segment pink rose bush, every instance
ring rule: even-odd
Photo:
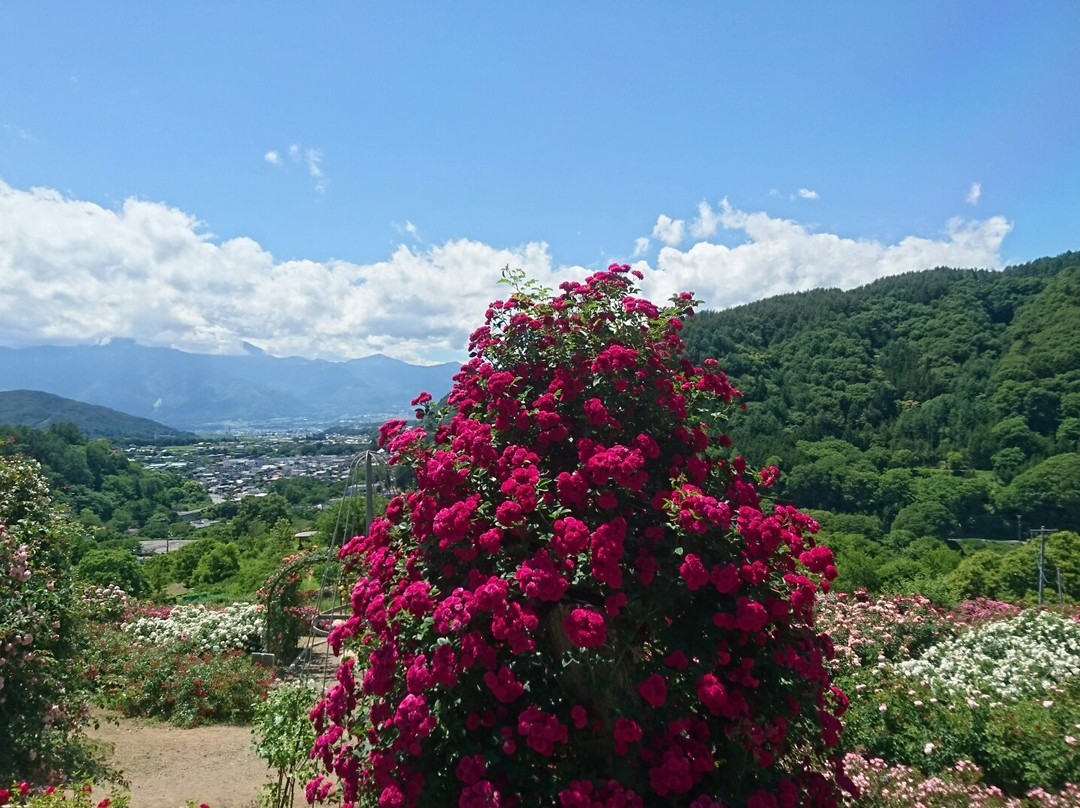
[[[762,507],[757,487],[776,478],[775,468],[752,474],[730,449],[723,425],[739,394],[711,361],[699,368],[684,358],[679,331],[696,302],[685,292],[663,308],[637,297],[630,267],[614,265],[582,282],[565,282],[555,298],[508,272],[517,292],[491,306],[442,413],[433,413],[426,398],[417,416],[439,415],[433,436],[400,420],[383,425],[379,443],[416,474],[417,489],[393,500],[368,532],[344,546],[340,555],[359,576],[351,592],[352,613],[329,637],[336,652],[347,646],[360,658],[343,663],[334,686],[311,713],[319,736],[312,753],[339,782],[344,805],[608,808],[654,805],[782,808],[837,805],[844,778],[834,751],[847,698],[829,682],[830,641],[814,625],[815,597],[835,574],[831,553],[812,541],[816,523],[790,506]],[[307,790],[318,800],[322,779]]]
[[[95,758],[94,750],[82,730],[88,721],[90,691],[79,660],[89,638],[83,612],[87,607],[73,581],[71,551],[78,541],[85,540],[82,527],[54,507],[38,462],[20,457],[0,457],[0,785],[20,781],[34,787],[56,787],[76,772],[104,780],[116,775]]]

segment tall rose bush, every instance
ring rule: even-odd
[[[71,548],[83,529],[53,508],[50,494],[37,462],[19,457],[0,457],[0,785],[19,780],[35,786],[55,785],[76,774],[106,778],[115,775],[98,761],[82,730],[87,720],[89,692],[77,661],[87,640],[79,594],[74,588],[70,557]]]
[[[684,293],[662,308],[638,297],[628,266],[613,266],[581,283],[565,283],[555,298],[508,272],[517,289],[507,301],[493,303],[471,342],[471,360],[462,368],[434,436],[398,420],[383,426],[380,443],[416,474],[417,490],[394,499],[366,535],[350,540],[340,554],[360,576],[352,590],[352,614],[329,638],[336,651],[347,645],[360,655],[339,667],[337,682],[311,714],[320,735],[312,752],[338,780],[345,805],[563,806],[829,806],[838,800],[835,747],[846,698],[832,686],[825,665],[832,647],[814,627],[814,599],[835,574],[829,549],[814,544],[815,522],[789,506],[762,507],[757,489],[775,479],[774,467],[752,475],[730,449],[723,425],[738,394],[712,362],[699,368],[684,358],[679,329],[697,301]],[[316,779],[307,786],[310,800],[324,796],[331,780]],[[430,396],[417,398],[419,419],[429,415]]]

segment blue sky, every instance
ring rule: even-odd
[[[855,287],[886,274],[938,265],[999,267],[1080,247],[1080,63],[1080,3],[931,3],[227,3],[146,4],[41,2],[0,4],[0,345],[92,342],[121,337],[197,351],[233,352],[244,339],[276,353],[337,358],[380,352],[419,362],[461,359],[467,333],[479,323],[503,264],[517,264],[551,285],[619,260],[646,269],[645,292],[658,299],[686,287],[717,308],[813,286]]]

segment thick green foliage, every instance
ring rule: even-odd
[[[1057,444],[1057,432],[1064,419],[1075,418],[1080,385],[1080,332],[1076,328],[1080,282],[1080,256],[1069,253],[1000,272],[941,269],[886,278],[850,292],[822,290],[776,297],[721,312],[702,312],[684,330],[689,352],[694,359],[716,358],[746,395],[749,414],[732,428],[732,439],[757,463],[774,456],[797,467],[819,459],[796,446],[798,440],[815,444],[833,436],[865,450],[871,446],[913,451],[923,465],[945,461],[949,452],[959,452],[968,467],[990,469],[990,454],[1010,446],[1022,449],[1031,461],[1074,447]]]
[[[776,297],[721,312],[705,312],[688,322],[684,334],[692,359],[715,357],[746,396],[747,415],[732,424],[731,437],[752,463],[775,463],[785,470],[776,487],[777,499],[815,507],[824,527],[820,537],[837,551],[838,587],[910,591],[935,578],[958,557],[921,552],[914,559],[905,549],[919,538],[932,537],[943,548],[960,538],[1011,540],[1035,527],[1080,531],[1080,337],[1080,254],[1069,253],[1002,271],[939,269],[885,278],[853,291],[822,290]],[[963,591],[981,590],[987,559],[965,562],[956,581]],[[833,524],[826,514],[872,516],[882,529]],[[1064,581],[1066,598],[1080,599],[1080,580]]]
[[[983,597],[1008,601],[1023,599],[1033,603],[1037,597],[1038,585],[1038,556],[1042,543],[1036,540],[1001,551],[995,550],[982,550],[964,558],[947,576],[947,580],[960,597]],[[1058,601],[1058,583],[1060,579],[1063,598],[1071,603],[1080,599],[1080,534],[1063,531],[1046,536],[1044,567],[1044,600],[1052,604]]]
[[[82,582],[93,586],[106,587],[112,585],[118,586],[128,594],[137,597],[142,594],[146,586],[145,576],[138,560],[132,553],[121,550],[94,549],[87,552],[75,567],[75,575]]]
[[[156,516],[167,524],[176,519],[175,512],[179,506],[209,503],[208,497],[198,484],[169,471],[149,470],[129,461],[105,440],[86,440],[72,424],[62,422],[42,431],[24,426],[2,426],[2,433],[7,439],[0,443],[0,454],[9,456],[24,455],[34,458],[41,464],[43,476],[56,493],[58,501],[66,503],[84,524],[96,528],[97,538],[120,541],[127,528],[144,526]]]
[[[80,528],[55,511],[36,463],[25,459],[0,457],[0,668],[0,784],[22,779],[44,785],[58,780],[62,774],[99,774],[104,771],[92,756],[80,731],[85,721],[85,685],[76,661],[86,640],[70,564],[71,546],[80,538]]]

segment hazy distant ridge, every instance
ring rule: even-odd
[[[191,354],[172,349],[143,347],[130,340],[115,340],[104,346],[0,348],[0,379],[7,390],[36,390],[107,407],[184,429],[206,430],[232,425],[268,425],[285,422],[331,423],[341,418],[363,418],[410,412],[409,401],[423,390],[438,398],[448,392],[459,365],[415,366],[379,355],[344,362],[274,357],[256,350],[237,356]]]

